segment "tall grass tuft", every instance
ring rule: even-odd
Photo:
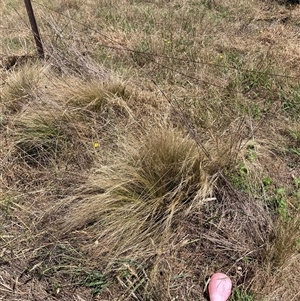
[[[123,145],[123,151],[117,154],[113,161],[118,163],[99,167],[90,179],[89,187],[85,187],[81,195],[81,199],[66,218],[63,231],[69,231],[91,225],[99,231],[97,239],[101,244],[96,253],[101,254],[109,252],[111,256],[123,257],[129,254],[134,257],[139,253],[147,252],[151,246],[166,242],[169,235],[175,224],[179,222],[181,218],[198,209],[212,196],[216,174],[208,173],[210,163],[206,156],[199,151],[195,142],[178,131],[173,129],[156,129],[138,139],[133,139],[133,142]]]
[[[4,111],[8,111],[14,113],[19,112],[30,100],[34,99],[35,95],[38,90],[40,81],[41,81],[47,68],[39,65],[28,64],[23,66],[18,70],[9,74],[6,80],[6,84],[1,92],[1,98]]]

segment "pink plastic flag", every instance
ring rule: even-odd
[[[229,296],[230,296],[232,287],[232,283],[230,279],[226,274],[220,273],[217,273],[213,274],[210,280],[208,288],[210,301],[224,301],[228,300]]]

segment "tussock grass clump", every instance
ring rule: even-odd
[[[56,119],[58,117],[57,112],[41,111],[39,112],[31,112],[26,114],[22,114],[18,119],[15,125],[17,128],[15,132],[15,144],[18,151],[20,151],[26,162],[36,163],[49,162],[53,159],[67,142],[68,141],[68,137],[62,126],[60,126]],[[56,117],[55,117],[51,114],[56,114]]]
[[[273,234],[267,243],[265,257],[260,268],[256,270],[256,273],[253,278],[252,288],[257,292],[257,296],[267,301],[280,300],[286,300],[295,298],[299,293],[299,285],[300,269],[299,271],[300,249],[299,241],[300,233],[300,223],[299,214],[290,220],[279,218],[275,223],[273,229]],[[278,298],[278,296],[283,296],[284,299]]]
[[[112,132],[118,122],[111,124],[110,119],[116,118],[125,119],[133,114],[127,104],[130,94],[125,83],[117,78],[110,77],[109,79],[100,81],[92,80],[88,82],[70,75],[63,80],[53,73],[43,69],[36,66],[25,66],[17,72],[19,81],[15,83],[21,86],[20,91],[13,98],[12,93],[18,91],[10,86],[9,82],[4,86],[5,94],[1,108],[4,113],[1,117],[7,126],[7,136],[16,149],[12,153],[18,157],[22,158],[31,166],[43,166],[52,163],[56,164],[62,160],[67,163],[78,165],[92,162],[95,156],[94,142],[106,141],[113,138]],[[46,85],[41,85],[41,81],[52,76],[52,80]],[[28,72],[33,80],[27,82],[26,90],[22,79],[29,79]],[[47,97],[40,98],[39,96],[42,92],[47,93]],[[27,93],[20,98],[16,97],[22,92]],[[9,112],[14,113],[14,118],[10,117]],[[6,111],[11,108],[15,111]],[[37,87],[38,91],[34,92]]]
[[[108,249],[102,247],[96,250],[96,254],[109,252],[111,256],[124,256],[129,253],[133,257],[150,248],[153,243],[160,244],[167,238],[175,223],[191,211],[201,207],[212,195],[214,182],[217,175],[208,173],[209,161],[203,153],[199,151],[194,141],[175,130],[160,129],[152,131],[129,145],[123,146],[123,151],[117,154],[112,165],[106,166],[101,166],[91,178],[88,187],[83,188],[82,197],[77,206],[73,207],[64,224],[64,231],[69,231],[90,225],[99,230],[98,239],[102,246],[109,246]]]
[[[47,68],[39,65],[26,64],[16,71],[10,73],[3,88],[1,92],[1,98],[3,107],[11,112],[19,112],[23,107],[29,100],[34,98],[38,90],[40,82],[44,75]]]
[[[55,102],[42,106],[42,104],[38,104],[20,114],[10,125],[11,129],[13,144],[15,148],[15,153],[25,160],[31,167],[38,166],[46,166],[51,163],[54,166],[63,162],[66,164],[73,162],[79,166],[83,162],[87,163],[91,161],[92,153],[88,151],[87,144],[92,145],[91,133],[86,124],[78,120],[78,116],[63,106],[60,108]]]
[[[285,220],[279,219],[276,223],[274,227],[274,236],[270,240],[267,250],[267,259],[270,263],[270,267],[273,272],[281,269],[293,256],[297,251],[300,251],[299,241],[300,227],[300,221],[299,216],[289,220]]]
[[[95,113],[102,113],[106,110],[113,107],[117,107],[122,108],[125,110],[130,111],[126,103],[126,99],[129,97],[129,93],[126,89],[126,85],[117,79],[110,78],[105,81],[101,81],[91,80],[90,82],[75,80],[69,84],[66,88],[66,93],[65,97],[67,101],[67,105],[83,109],[87,112],[88,111]]]
[[[166,285],[161,288],[162,278],[160,272],[167,276],[176,273],[183,273],[184,268],[189,269],[195,279],[198,269],[209,270],[214,266],[222,266],[227,269],[238,284],[241,280],[232,266],[233,261],[243,268],[244,282],[249,283],[258,267],[268,263],[266,245],[272,232],[273,222],[271,212],[262,201],[235,190],[223,176],[219,178],[221,169],[231,166],[232,161],[228,160],[226,165],[224,153],[211,141],[204,145],[211,155],[211,160],[199,148],[196,142],[178,130],[172,129],[161,128],[152,130],[147,134],[125,140],[108,164],[98,167],[89,180],[73,197],[65,199],[59,205],[59,210],[65,212],[61,225],[63,237],[75,234],[82,230],[91,233],[94,237],[88,248],[97,265],[106,267],[105,273],[118,279],[124,270],[135,278],[136,283],[127,286],[133,290],[135,285],[145,277],[149,277],[136,293],[142,296],[160,294],[167,300],[171,299],[168,289],[173,285],[178,287],[178,293],[182,287],[175,279],[165,279]],[[178,267],[178,258],[184,262],[193,257],[195,267],[187,266],[183,263]],[[231,149],[224,146],[223,151],[228,154]],[[132,268],[137,270],[136,274],[127,270]],[[163,259],[159,252],[166,252]],[[220,149],[222,143],[218,140]],[[205,271],[200,276],[205,277]],[[188,285],[193,286],[187,279]]]

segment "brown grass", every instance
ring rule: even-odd
[[[33,2],[46,54],[45,62],[37,62],[31,31],[25,25],[27,18],[23,3],[15,0],[4,2],[0,9],[2,33],[1,37],[0,156],[0,300],[208,300],[205,282],[208,276],[217,271],[225,272],[231,277],[234,287],[231,301],[256,300],[299,300],[299,249],[300,149],[299,24],[300,8],[285,1],[131,1],[69,1]]]

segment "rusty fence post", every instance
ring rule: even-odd
[[[24,0],[28,16],[30,21],[32,32],[33,32],[37,50],[39,56],[42,60],[44,57],[44,52],[43,47],[38,29],[34,14],[33,9],[31,4],[31,0]]]

